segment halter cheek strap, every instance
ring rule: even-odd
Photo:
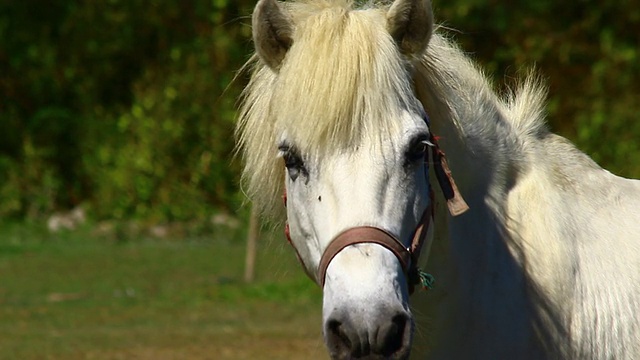
[[[432,154],[432,158],[434,166],[434,172],[447,203],[451,216],[457,216],[462,214],[470,208],[462,197],[456,185],[446,159],[445,154],[439,146],[436,137],[432,134],[430,134],[430,140],[433,145]]]

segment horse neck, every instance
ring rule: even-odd
[[[522,269],[513,243],[505,230],[506,198],[523,159],[515,132],[505,116],[508,112],[503,104],[495,95],[482,75],[457,48],[444,44],[442,39],[435,35],[435,41],[421,63],[417,65],[415,83],[416,93],[431,118],[431,127],[447,157],[452,173],[462,195],[470,206],[469,213],[444,219],[447,213],[446,207],[437,208],[436,227],[436,237],[429,259],[429,266],[446,284],[450,299],[442,301],[437,309],[443,309],[442,313],[433,315],[439,319],[438,323],[454,332],[464,327],[471,333],[487,335],[468,339],[471,342],[494,342],[515,333],[527,334],[531,332],[530,323],[531,306],[528,302],[526,291],[527,277]],[[497,329],[495,323],[505,324]],[[479,343],[478,348],[487,348]]]
[[[506,190],[514,179],[517,169],[524,159],[516,131],[506,117],[508,110],[503,102],[495,95],[486,79],[460,50],[435,33],[430,44],[429,50],[420,63],[416,67],[415,84],[417,96],[422,102],[431,119],[431,128],[445,153],[454,177],[462,194],[475,209],[494,216],[500,216],[503,212],[506,195]]]
[[[420,96],[431,119],[431,129],[439,139],[439,144],[445,153],[454,178],[462,195],[470,206],[469,213],[448,219],[447,230],[449,256],[455,261],[449,263],[459,267],[454,271],[460,278],[455,282],[469,286],[466,282],[474,282],[476,288],[482,280],[491,278],[482,276],[478,271],[493,272],[504,269],[505,263],[512,260],[505,241],[504,220],[507,194],[517,172],[519,149],[510,128],[509,123],[505,120],[502,105],[483,78],[476,71],[471,78],[465,78],[465,72],[454,68],[437,69],[440,77],[428,76],[431,83],[426,86],[429,93],[425,96]],[[448,213],[444,203],[440,202],[442,208],[436,209],[440,217]]]

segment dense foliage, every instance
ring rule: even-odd
[[[234,106],[245,79],[230,83],[251,51],[249,17],[255,1],[191,0],[27,1],[0,2],[0,217],[37,218],[82,204],[94,218],[136,218],[157,221],[204,219],[214,210],[236,211],[242,199],[238,187],[238,161],[232,163]],[[568,1],[500,2],[493,0],[452,0],[433,3],[438,21],[461,32],[451,32],[498,83],[511,83],[521,70],[535,65],[550,84],[549,118],[553,129],[570,138],[603,165],[624,176],[640,177],[640,122],[634,121],[640,111],[640,4],[638,0],[589,2],[582,0]]]

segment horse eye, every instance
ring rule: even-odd
[[[424,136],[419,136],[414,139],[406,152],[406,156],[407,162],[415,162],[423,160],[426,156],[427,150],[430,144],[428,140],[428,137],[423,135]]]
[[[303,167],[304,165],[302,160],[298,155],[294,153],[289,151],[290,152],[286,152],[283,156],[285,163],[286,168],[291,170],[292,169],[299,169]]]
[[[282,145],[278,147],[278,148],[282,155],[286,167],[290,177],[294,182],[302,172],[302,174],[307,174],[303,161],[301,157],[295,149],[287,145]]]

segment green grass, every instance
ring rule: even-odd
[[[324,359],[326,355],[321,339],[320,327],[321,291],[304,275],[291,249],[276,236],[276,240],[262,242],[258,256],[256,281],[249,285],[241,282],[244,264],[244,244],[241,238],[226,237],[223,232],[214,233],[213,237],[202,236],[183,239],[127,239],[118,241],[92,236],[89,230],[51,235],[34,226],[6,225],[0,228],[0,359]]]

